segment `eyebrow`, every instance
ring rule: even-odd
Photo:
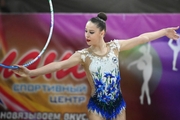
[[[96,31],[94,30],[88,30],[91,31]],[[87,30],[86,28],[85,30]]]

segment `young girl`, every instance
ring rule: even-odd
[[[86,41],[89,47],[75,52],[69,59],[63,61],[57,62],[53,62],[49,64],[39,68],[32,70],[30,70],[23,66],[19,66],[19,69],[13,71],[18,75],[26,77],[31,76],[37,76],[57,71],[61,69],[64,69],[72,67],[78,64],[82,64],[86,72],[89,83],[91,87],[91,96],[88,105],[87,105],[89,113],[89,120],[126,120],[126,113],[125,111],[126,105],[121,92],[120,83],[121,78],[119,68],[119,61],[118,56],[120,51],[127,50],[132,48],[140,44],[143,44],[164,36],[166,36],[171,39],[178,39],[179,37],[176,31],[179,27],[172,27],[159,30],[158,31],[145,33],[133,38],[125,40],[113,40],[107,43],[103,40],[106,32],[106,23],[107,17],[105,13],[100,13],[95,17],[91,18],[86,24],[85,29],[85,35]]]

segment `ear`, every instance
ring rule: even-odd
[[[103,29],[100,34],[101,34],[102,37],[106,36],[105,35],[105,31]]]

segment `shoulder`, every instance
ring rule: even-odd
[[[112,48],[117,48],[119,52],[120,50],[120,44],[119,40],[116,39],[112,40],[106,44],[110,44],[108,45]]]
[[[88,56],[89,52],[88,48],[83,48],[85,49],[77,50],[75,53],[79,54],[82,61],[85,62],[86,57]]]
[[[89,53],[88,48],[83,48],[85,49],[78,50],[75,52],[82,54],[88,54]]]

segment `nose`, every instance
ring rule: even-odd
[[[85,37],[88,38],[90,37],[88,33],[85,33]]]

